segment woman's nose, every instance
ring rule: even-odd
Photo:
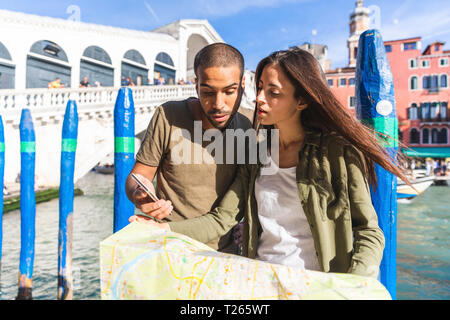
[[[263,90],[259,90],[259,92],[257,92],[256,99],[256,101],[258,105],[266,103],[265,102],[265,97],[264,92]]]

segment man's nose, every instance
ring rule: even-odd
[[[218,92],[215,97],[215,100],[213,106],[216,109],[223,109],[224,105],[224,97],[223,93],[219,92]]]

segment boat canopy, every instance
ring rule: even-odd
[[[407,156],[414,157],[427,158],[425,157],[438,158],[445,158],[450,157],[450,147],[415,147],[417,148],[403,149],[403,151]]]

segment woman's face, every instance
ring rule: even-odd
[[[256,99],[257,105],[257,113],[258,121],[264,125],[278,125],[284,122],[289,122],[293,120],[297,121],[299,118],[301,110],[305,108],[294,95],[295,89],[293,85],[279,65],[275,64],[268,64],[263,70],[258,84],[257,85],[257,95]]]

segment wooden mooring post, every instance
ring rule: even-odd
[[[20,187],[21,237],[20,263],[19,266],[19,280],[17,300],[32,300],[32,281],[35,250],[35,221],[36,217],[35,184],[35,132],[31,114],[29,109],[22,109],[21,118],[19,128],[20,132],[21,156]]]
[[[77,106],[75,101],[69,99],[66,109],[63,124],[62,133],[61,156],[60,178],[59,199],[59,221],[58,244],[58,290],[57,292],[58,300],[72,300],[73,296],[72,252],[73,213],[74,193],[74,180],[75,160],[78,132],[78,121]]]
[[[115,141],[114,158],[114,233],[128,225],[128,218],[134,214],[135,206],[128,198],[125,191],[125,182],[134,165],[135,137],[135,113],[133,96],[131,88],[122,87],[119,91],[116,101],[114,111],[114,137]]]
[[[398,149],[398,119],[395,104],[394,83],[381,34],[376,30],[368,30],[360,35],[357,58],[356,75],[356,95],[357,99],[356,114],[360,120],[380,133],[380,140],[389,155],[395,160]],[[379,225],[385,236],[385,247],[380,268],[380,280],[390,293],[392,298],[396,300],[396,270],[397,264],[396,260],[397,240],[397,177],[375,163],[375,169],[378,182],[376,188],[371,187],[372,202],[377,213]]]

